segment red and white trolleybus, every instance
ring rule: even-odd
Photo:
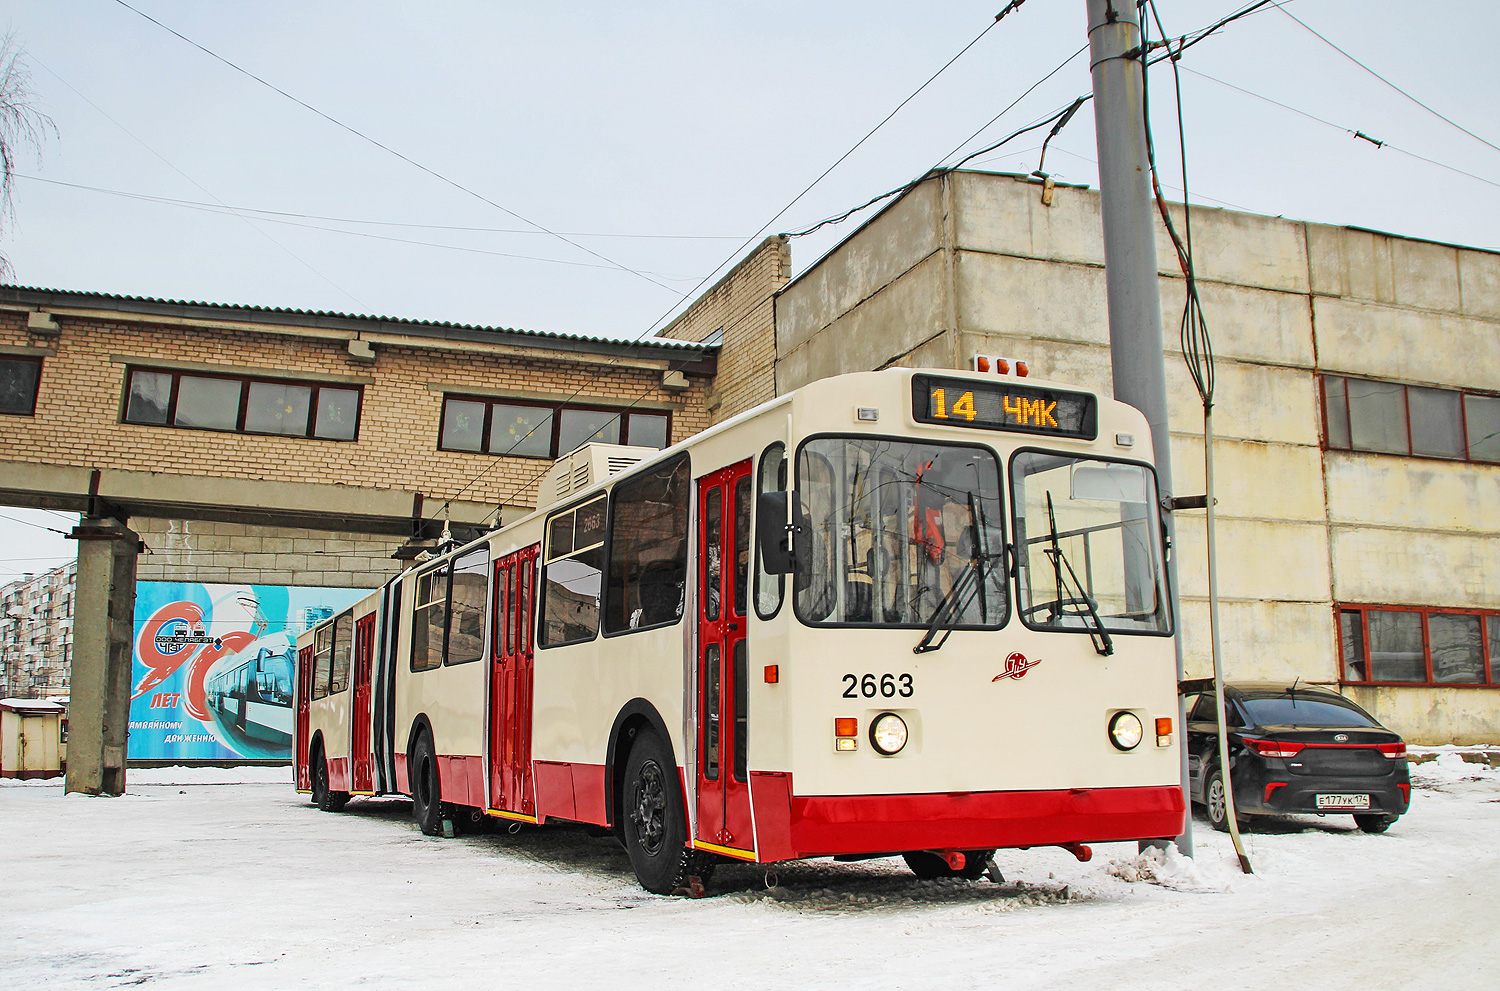
[[[662,452],[589,444],[559,462],[542,482],[535,513],[414,566],[354,606],[299,637],[295,747],[297,787],[329,811],[356,795],[408,794],[424,832],[439,833],[446,817],[486,815],[531,823],[567,820],[614,829],[645,889],[666,893],[723,857],[752,862],[904,854],[917,874],[978,877],[997,848],[1062,845],[1085,857],[1085,843],[1176,836],[1183,827],[1172,625],[1149,429],[1137,410],[1087,391],[992,372],[895,369],[826,378],[739,415]]]

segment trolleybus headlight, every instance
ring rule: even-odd
[[[1115,714],[1109,722],[1109,737],[1114,746],[1123,751],[1132,750],[1140,744],[1144,735],[1143,725],[1136,715],[1128,711],[1122,711]]]
[[[881,754],[888,756],[896,754],[904,748],[908,739],[908,728],[903,719],[897,714],[887,712],[875,718],[871,723],[870,736],[871,745]]]

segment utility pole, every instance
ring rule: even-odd
[[[1150,426],[1161,500],[1166,505],[1173,493],[1157,259],[1155,247],[1155,215],[1146,145],[1140,27],[1134,0],[1086,0],[1099,169],[1114,398],[1141,410]],[[1189,814],[1183,835],[1175,841],[1182,854],[1193,855],[1186,747],[1182,745],[1181,778],[1184,802]],[[1180,632],[1181,619],[1174,562],[1168,561],[1173,618]],[[1179,694],[1176,727],[1179,743],[1185,743],[1185,715]],[[1177,680],[1184,678],[1181,636],[1176,637]],[[1168,512],[1163,523],[1175,550],[1175,528]]]

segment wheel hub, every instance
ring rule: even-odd
[[[647,853],[653,856],[661,850],[665,831],[665,817],[666,799],[662,771],[655,761],[648,761],[641,767],[635,786],[635,793],[630,817],[636,828],[638,845]]]

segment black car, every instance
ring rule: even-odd
[[[1236,812],[1242,825],[1247,815],[1352,813],[1359,828],[1368,833],[1382,833],[1409,808],[1410,786],[1405,743],[1353,702],[1331,691],[1286,683],[1241,683],[1225,686],[1230,766]],[[1184,682],[1189,774],[1193,800],[1205,806],[1211,824],[1220,831],[1228,828],[1217,746],[1216,699],[1211,679]]]

